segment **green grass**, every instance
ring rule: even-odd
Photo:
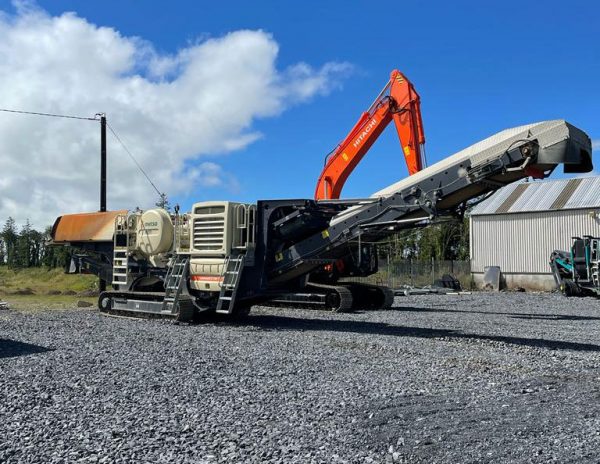
[[[88,302],[92,305],[87,309],[93,309],[97,308],[97,297],[72,296],[66,295],[11,295],[6,297],[2,296],[0,300],[8,302],[11,309],[30,311],[36,311],[42,309],[71,309],[77,307],[78,301],[84,301]]]
[[[62,269],[33,268],[21,269],[9,269],[5,266],[0,266],[0,299],[8,302],[11,307],[18,309],[46,307],[72,307],[80,300],[95,302],[96,298],[89,295],[98,289],[97,283],[98,279],[92,275],[75,275],[65,274]]]

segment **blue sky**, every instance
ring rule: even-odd
[[[273,116],[255,118],[251,126],[263,136],[239,150],[202,156],[202,160],[216,163],[236,178],[235,187],[209,186],[171,196],[186,208],[193,201],[213,199],[255,200],[265,198],[311,197],[326,154],[341,140],[384,85],[392,69],[397,68],[408,75],[421,95],[428,161],[435,162],[487,136],[505,128],[546,119],[563,118],[585,130],[594,139],[600,140],[600,3],[588,1],[502,1],[491,7],[491,2],[473,1],[385,2],[327,1],[280,2],[221,1],[217,2],[191,1],[147,2],[125,0],[94,2],[41,0],[36,3],[53,17],[70,10],[94,25],[111,27],[124,36],[138,36],[151,43],[159,53],[172,54],[192,43],[243,29],[261,29],[271,34],[279,47],[276,66],[283,69],[302,61],[316,67],[332,61],[349,63],[352,68],[336,76],[335,88]],[[390,126],[347,182],[343,197],[364,197],[407,175],[395,131]],[[0,9],[14,15],[14,5],[0,0]],[[237,104],[236,87],[231,87],[231,105]],[[151,177],[153,166],[145,166]],[[136,146],[129,143],[132,152],[136,154]]]

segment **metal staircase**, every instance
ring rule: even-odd
[[[163,302],[163,312],[169,312],[172,314],[178,314],[179,310],[179,301],[182,289],[185,283],[189,268],[189,256],[185,255],[175,255],[175,260],[172,266],[168,271],[165,280],[165,296]]]
[[[216,312],[220,314],[231,314],[234,308],[236,295],[240,280],[242,270],[244,266],[245,254],[239,254],[234,256],[229,256],[226,261],[223,274],[223,281],[221,285],[221,289],[217,303]]]
[[[129,278],[128,265],[128,253],[126,248],[120,249],[115,247],[113,251],[113,262],[112,285],[115,288],[122,288],[116,286],[126,286],[128,282]]]
[[[113,254],[112,284],[113,288],[127,288],[129,281],[129,258],[130,232],[128,225],[128,220],[127,215],[118,215],[115,219],[115,228]]]

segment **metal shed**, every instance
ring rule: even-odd
[[[587,235],[600,236],[600,177],[595,177],[529,182],[508,185],[474,208],[470,215],[470,241],[471,273],[476,284],[481,285],[485,266],[500,266],[508,288],[521,287],[532,290],[552,290],[555,285],[549,267],[549,255],[555,249],[570,250],[571,237]]]

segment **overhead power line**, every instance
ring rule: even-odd
[[[35,115],[50,117],[72,119],[83,120],[98,121],[98,114],[93,117],[85,117],[70,115],[57,114],[49,113],[37,112],[18,110],[0,108],[0,112]]]
[[[0,108],[0,112],[33,115],[58,118],[62,118],[79,120],[100,121],[100,118],[105,115],[102,113],[98,113],[93,117],[86,117],[71,115],[58,114],[52,113],[38,112],[19,110]],[[126,146],[114,129],[107,121],[106,124],[111,132],[122,147],[151,185],[157,193],[161,196],[163,195],[156,186],[131,152]]]
[[[162,194],[141,166],[134,156],[126,146],[115,131],[111,125],[107,122],[107,126],[116,139],[121,145],[125,151],[129,156],[154,189],[159,195],[163,195]]]

